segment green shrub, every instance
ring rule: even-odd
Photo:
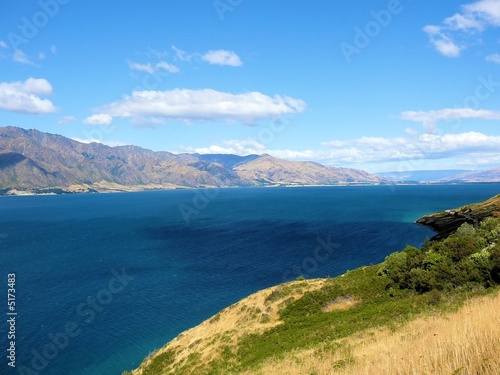
[[[500,244],[496,244],[495,246],[490,249],[490,256],[491,268],[490,275],[493,281],[500,284]]]
[[[459,227],[457,231],[444,240],[436,241],[426,240],[421,250],[412,246],[406,246],[402,252],[398,252],[388,255],[378,271],[378,275],[387,277],[392,281],[389,286],[412,290],[422,294],[433,290],[440,291],[449,290],[463,285],[478,284],[487,287],[495,283],[500,283],[500,218],[488,218],[481,223],[478,228],[466,223]]]

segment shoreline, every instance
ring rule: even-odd
[[[222,187],[212,186],[204,186],[192,187],[188,186],[156,187],[151,187],[127,186],[122,189],[118,188],[112,188],[88,187],[86,191],[79,189],[71,190],[71,187],[63,187],[44,188],[29,190],[22,190],[15,188],[10,189],[8,188],[0,189],[0,197],[49,196],[83,194],[100,194],[123,193],[129,193],[153,191],[191,190],[206,189],[237,189],[260,188],[301,188],[308,187],[312,188],[319,187],[362,187],[385,186],[442,186],[459,185],[500,184],[500,181],[495,181],[487,182],[479,181],[477,182],[454,182],[450,183],[444,182],[403,183],[399,182],[391,183],[348,183],[313,185],[285,184],[245,186],[226,186]]]

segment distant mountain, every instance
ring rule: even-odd
[[[228,168],[233,168],[241,164],[252,161],[260,157],[254,154],[246,156],[242,156],[230,154],[192,154],[201,160],[214,163],[218,163]]]
[[[280,185],[318,185],[348,183],[383,183],[387,180],[360,170],[328,167],[315,163],[305,162],[291,162],[275,158],[268,155],[250,155],[246,156],[226,155],[173,154],[168,152],[155,152],[135,146],[110,147],[97,143],[85,144],[61,136],[13,127],[0,128],[0,193],[18,193],[23,191],[42,192],[46,189],[72,191],[120,191],[152,189],[207,187],[265,186]]]
[[[330,167],[326,167],[317,163],[309,162],[295,162],[278,159],[268,155],[263,155],[258,158],[246,163],[238,165],[234,168],[237,173],[246,180],[253,181],[254,184],[277,184],[300,185],[334,184],[343,183],[382,183],[384,179],[360,170]]]
[[[491,169],[482,171],[469,171],[453,176],[452,179],[467,182],[500,182],[500,168]]]
[[[395,181],[402,182],[427,182],[434,181],[449,180],[453,179],[457,176],[471,171],[469,170],[416,170],[414,171],[396,171],[376,173],[377,175],[388,178]]]

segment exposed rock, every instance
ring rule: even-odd
[[[492,216],[496,217],[500,217],[500,194],[480,203],[471,204],[454,209],[423,216],[416,221],[416,223],[427,226],[438,233],[432,239],[438,239],[447,237],[450,234],[456,231],[462,224],[467,223],[477,226],[484,218]]]

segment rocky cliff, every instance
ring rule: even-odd
[[[468,223],[473,225],[477,225],[485,218],[491,216],[500,217],[500,194],[482,202],[468,205],[457,208],[423,216],[416,221],[419,224],[427,226],[437,232],[436,236],[432,239],[437,239],[446,237],[453,232],[464,223]]]

